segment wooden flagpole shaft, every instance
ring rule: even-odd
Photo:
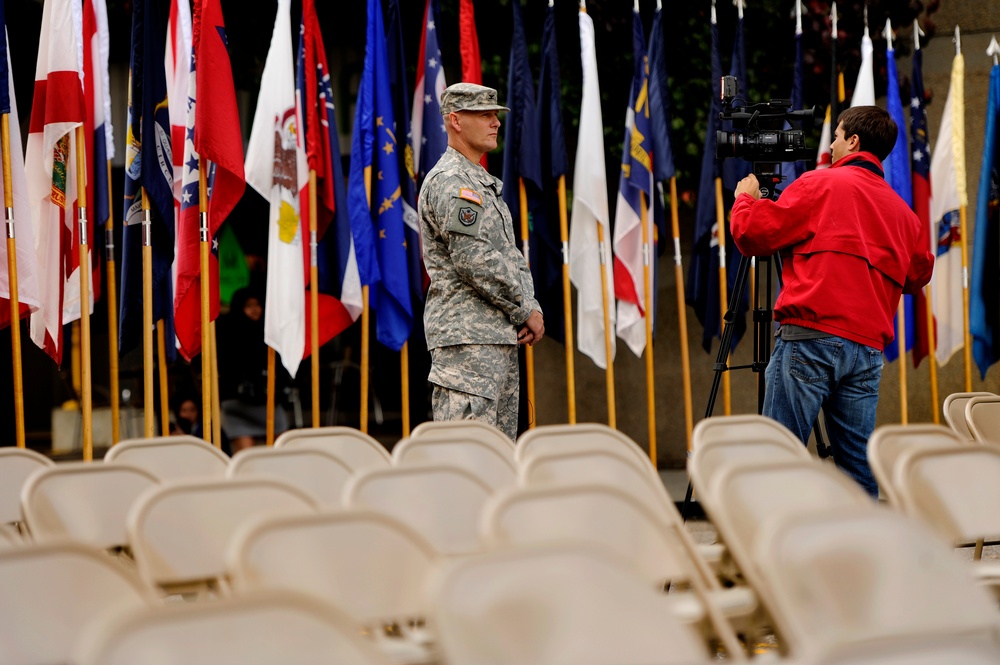
[[[320,425],[320,389],[319,385],[320,369],[320,363],[318,325],[318,248],[317,235],[318,231],[317,210],[317,178],[315,169],[309,169],[309,211],[310,251],[310,275],[309,304],[311,317],[309,329],[311,352],[312,427],[317,429]]]
[[[20,312],[17,275],[16,256],[15,222],[13,212],[13,199],[10,148],[9,114],[3,113],[0,117],[0,150],[2,154],[7,261],[10,311],[10,323],[12,342],[12,358],[16,443],[17,448],[25,448],[24,394],[23,389],[20,328]]]
[[[691,438],[693,427],[693,405],[691,383],[691,372],[687,330],[686,305],[679,226],[679,218],[677,197],[676,178],[670,177],[670,200],[672,231],[674,250],[675,273],[681,353],[681,358],[687,450],[691,451]]]
[[[219,384],[219,376],[217,360],[217,349],[216,324],[214,320],[210,324],[211,369],[212,385],[212,434],[216,447],[221,448],[222,441],[221,432],[221,414]]]
[[[203,438],[212,443],[212,369],[209,326],[210,312],[209,299],[210,287],[209,283],[210,275],[209,260],[210,246],[206,171],[207,163],[199,158],[199,197],[200,219],[200,299],[202,386],[202,404]],[[215,445],[221,448],[221,441],[214,441]]]
[[[658,462],[656,434],[655,389],[654,357],[653,342],[653,291],[654,285],[652,277],[652,245],[648,242],[649,234],[648,201],[644,193],[640,191],[640,223],[643,242],[644,317],[645,322],[646,342],[645,355],[646,361],[647,399],[647,412],[650,461],[655,469]]]
[[[274,421],[275,415],[275,377],[276,355],[274,348],[269,346],[267,353],[267,391],[266,414],[266,445],[269,447],[273,446],[275,425]]]
[[[559,224],[562,253],[563,312],[564,318],[564,344],[566,371],[568,414],[568,424],[576,424],[575,370],[570,271],[569,258],[567,209],[565,175],[561,175],[558,180]]]
[[[728,309],[728,293],[726,255],[726,233],[721,178],[715,178],[716,195],[717,233],[719,260],[719,272],[720,326],[724,324],[725,315]],[[729,371],[723,371],[723,393],[724,415],[731,415],[732,408],[731,401],[731,383]],[[731,349],[725,349],[727,366]]]
[[[91,461],[93,457],[92,403],[90,313],[90,280],[89,241],[87,235],[86,164],[85,129],[81,126],[76,128],[77,182],[78,219],[80,239],[79,248],[80,292],[80,355],[82,402],[82,444],[84,461]]]
[[[928,354],[933,422],[935,424],[940,424],[939,401],[937,375],[936,342],[936,332],[932,304],[932,291],[931,284],[927,284],[924,289],[926,308],[926,319],[928,343]]]
[[[105,290],[107,301],[109,349],[109,390],[110,394],[112,445],[117,444],[120,439],[120,400],[118,350],[118,315],[116,277],[117,276],[114,249],[113,215],[109,204],[109,213],[105,225],[105,246],[106,260]],[[108,199],[110,203],[113,199],[113,192],[111,182],[111,163],[108,159],[107,164]]]
[[[143,374],[144,396],[144,436],[150,438],[155,436],[154,376],[153,378],[154,356],[152,296],[152,255],[151,232],[151,213],[145,188],[141,189],[143,218],[142,225],[142,281],[143,301],[142,308],[143,330]]]
[[[164,327],[164,320],[160,319],[157,323],[158,371],[160,398],[160,408],[161,430],[163,436],[169,436],[170,432],[169,411],[169,402],[168,373],[166,351],[166,339]]]
[[[364,433],[368,433],[368,405],[369,383],[370,308],[369,303],[369,285],[362,285],[362,292],[363,307],[361,319],[362,321],[361,332],[360,409],[360,430]],[[366,191],[366,195],[370,211],[371,189],[371,166],[364,169],[364,180]]]
[[[963,322],[963,344],[965,391],[969,393],[972,389],[972,343],[970,331],[969,302],[969,280],[967,230],[967,205],[961,205],[959,209],[960,219],[962,274]]]
[[[529,236],[528,209],[526,189],[523,178],[518,177],[519,189],[520,228],[522,243],[522,252],[526,263],[530,268],[529,245]],[[531,411],[535,409],[536,404],[535,397],[534,364],[533,348],[525,344],[526,389],[529,412],[528,427],[532,430],[535,426],[535,418],[530,415]]]
[[[907,339],[905,313],[905,299],[901,295],[897,312],[898,330],[897,343],[898,351],[901,412],[901,424],[908,424],[908,390],[907,383],[906,350]]]
[[[606,254],[603,228],[599,222],[597,228],[600,261],[605,348],[606,362],[606,382],[608,417],[608,426],[616,430],[616,408],[613,361],[612,338],[610,328],[610,322],[608,290],[609,284],[606,270],[607,264],[610,259]]]
[[[401,348],[400,354],[401,374],[402,422],[402,436],[405,438],[410,436],[410,420],[409,403],[410,399],[409,382],[409,365],[408,342],[404,342]]]

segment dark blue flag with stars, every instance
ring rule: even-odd
[[[996,270],[1000,262],[1000,65],[994,64],[990,73],[983,154],[977,200],[977,207],[975,223],[972,274],[970,288],[970,330],[973,340],[973,355],[983,379],[989,367],[1000,359],[1000,273]]]

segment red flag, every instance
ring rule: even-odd
[[[459,15],[460,39],[460,49],[462,69],[462,81],[482,85],[482,65],[475,22],[474,9],[472,0],[460,0]],[[487,168],[487,157],[485,152],[481,159],[482,167]]]

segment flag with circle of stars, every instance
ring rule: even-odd
[[[916,49],[913,54],[911,84],[910,115],[912,195],[912,208],[920,220],[926,227],[930,228],[930,155],[926,113],[924,102],[924,89],[922,79],[922,49]],[[912,359],[915,367],[929,352],[929,337],[927,329],[926,298],[922,292],[914,298],[915,321]]]
[[[440,110],[440,97],[446,85],[435,23],[438,5],[437,0],[427,0],[424,16],[424,27],[419,52],[416,79],[416,85],[412,107],[411,130],[418,189],[422,183],[426,173],[430,171],[444,153],[447,146],[447,136]]]

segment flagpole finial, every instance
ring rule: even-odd
[[[738,18],[743,20],[744,16],[744,12],[746,3],[746,0],[733,0],[733,4],[737,7],[738,11]]]
[[[961,37],[960,28],[957,24],[955,27],[954,34],[955,51],[956,55],[961,55]]]
[[[986,52],[988,56],[993,56],[994,65],[1000,64],[1000,43],[999,45],[996,38],[994,34],[991,39],[991,41]]]
[[[656,9],[656,11],[661,11],[662,9],[662,0],[657,0]]]
[[[580,11],[586,13],[587,10],[586,5],[586,0],[579,0],[579,5]]]
[[[886,20],[885,27],[882,34],[883,34],[887,41],[887,51],[893,51],[893,31],[891,25],[891,19],[887,18]]]
[[[838,38],[838,22],[837,5],[835,1],[831,5],[832,36],[832,39],[835,40]]]
[[[549,0],[548,5],[550,8],[554,6],[554,0]]]
[[[914,18],[913,25],[914,50],[920,50],[920,37],[926,35],[921,29],[917,20]]]
[[[711,9],[710,20],[713,25],[717,23],[716,4],[716,0],[712,0]]]
[[[868,13],[866,4],[863,9],[864,29],[864,37],[870,37],[869,32]]]
[[[633,10],[635,13],[639,13],[639,0],[634,0]]]
[[[802,34],[802,15],[804,11],[808,13],[808,9],[803,4],[801,0],[796,0],[794,10],[796,22],[795,34],[798,35]]]

